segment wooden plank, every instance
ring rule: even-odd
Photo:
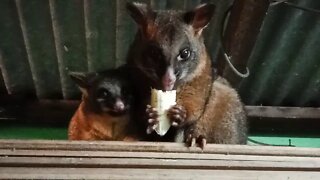
[[[20,179],[24,178],[33,179],[78,179],[155,179],[193,179],[197,178],[204,179],[211,179],[214,177],[218,179],[270,179],[270,177],[278,179],[302,179],[318,179],[320,176],[320,149],[303,148],[271,147],[230,145],[215,145],[209,144],[207,148],[203,151],[198,148],[186,148],[183,144],[167,143],[137,142],[95,142],[73,141],[42,141],[0,140],[0,179],[8,179],[13,178]],[[263,151],[273,152],[268,155]],[[289,156],[287,152],[292,152]]]
[[[284,156],[290,156],[297,157],[295,156],[312,157],[320,157],[320,153],[319,149],[315,148],[307,148],[285,147],[258,146],[236,145],[208,144],[206,149],[202,150],[197,147],[187,148],[184,144],[176,143],[145,142],[131,142],[109,141],[92,141],[88,142],[84,141],[59,141],[37,140],[0,140],[0,149],[10,149],[14,151],[19,149],[24,150],[53,150],[88,151],[119,151],[142,152],[160,152],[183,153],[210,153],[217,154],[240,155],[261,155]]]
[[[54,42],[51,19],[49,5],[48,1],[44,1],[32,0],[26,1],[16,0],[16,3],[23,36],[26,47],[29,62],[38,98],[62,98],[60,79],[57,60]]]
[[[81,150],[77,151],[59,150],[52,151],[50,150],[21,150],[17,149],[13,150],[9,149],[0,149],[0,156],[5,157],[53,157],[66,158],[70,157],[77,158],[130,158],[160,159],[175,160],[187,159],[192,160],[223,160],[250,161],[265,161],[288,162],[313,162],[315,163],[320,162],[320,157],[305,157],[279,156],[265,155],[261,156],[257,155],[241,155],[225,154],[203,153],[192,153],[184,152],[180,153],[164,152],[160,151],[156,152],[142,152],[120,151],[85,151]]]
[[[9,0],[4,0],[0,2],[0,52],[0,64],[1,70],[3,77],[5,83],[9,94],[31,94],[35,95],[35,91],[28,61],[27,56],[20,25],[19,18],[17,13],[17,9],[15,1]]]
[[[222,180],[226,179],[228,180],[232,179],[247,180],[256,179],[263,180],[275,179],[305,180],[314,179],[314,180],[319,179],[320,172],[278,171],[255,171],[233,170],[198,170],[190,169],[186,170],[182,169],[138,169],[132,168],[128,169],[124,168],[25,168],[27,167],[21,168],[18,167],[14,168],[6,168],[0,167],[0,179],[133,179],[139,180],[144,179],[170,179],[174,180],[181,179],[217,179]]]
[[[88,70],[86,56],[86,51],[85,30],[83,20],[83,1],[81,0],[60,1],[54,0],[49,0],[49,3],[51,15],[52,25],[58,62],[61,81],[63,97],[66,99],[72,99],[80,97],[80,92],[74,83],[68,75],[69,71],[81,71],[85,72]]]
[[[80,102],[81,101],[65,100],[47,100],[45,99],[37,101],[36,100],[32,101],[28,101],[26,102],[20,99],[13,97],[2,97],[2,104],[9,104],[3,107],[5,112],[0,115],[0,118],[10,117],[11,120],[7,122],[13,122],[23,125],[27,122],[34,126],[45,125],[50,125],[48,124],[54,125],[65,126],[70,120]]]
[[[303,171],[320,171],[320,160],[306,161],[289,161],[281,160],[277,161],[269,160],[264,161],[259,159],[255,160],[235,160],[231,159],[227,160],[216,160],[212,159],[208,160],[198,159],[168,159],[158,158],[160,159],[152,158],[104,158],[98,157],[94,158],[89,156],[85,157],[35,157],[14,157],[8,156],[0,157],[0,167],[69,167],[78,168],[82,167],[91,168],[143,168],[166,169],[174,168],[181,169],[211,169],[234,170],[280,170]]]
[[[302,118],[319,119],[320,117],[320,108],[310,108],[306,107],[300,108],[302,107],[283,107],[265,106],[246,106],[246,110],[248,114],[248,116],[253,117],[257,117],[276,118],[288,118],[295,119]]]
[[[120,41],[116,37],[116,18],[117,2],[113,0],[84,0],[84,9],[86,34],[87,48],[87,55],[88,61],[89,71],[98,71],[106,69],[115,67],[116,63],[116,40]]]

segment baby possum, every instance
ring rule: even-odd
[[[70,73],[70,75],[73,80],[79,87],[82,92],[82,100],[69,125],[68,134],[69,140],[124,140],[128,141],[136,139],[129,133],[133,130],[134,125],[130,127],[130,111],[132,100],[130,85],[128,80],[126,67],[121,67],[117,69],[112,69],[96,73]]]
[[[149,105],[150,101],[150,87],[161,90],[168,91],[175,89],[177,90],[177,104],[170,109],[168,115],[173,125],[168,132],[161,140],[169,141],[173,141],[179,132],[183,131],[185,135],[184,141],[191,146],[197,142],[202,148],[207,142],[212,143],[235,144],[246,144],[247,130],[246,117],[242,103],[236,91],[221,77],[213,77],[211,65],[211,61],[203,41],[202,32],[209,22],[214,12],[215,6],[211,4],[204,4],[197,7],[190,11],[176,11],[172,10],[160,11],[155,11],[145,4],[139,3],[127,3],[127,9],[130,15],[139,27],[134,41],[130,48],[127,61],[131,71],[131,78],[138,83],[134,84],[135,93],[135,97],[140,100],[134,106],[136,109],[135,119],[144,123],[144,129],[148,134],[152,133],[151,140],[159,140],[153,132],[156,124],[158,123],[157,115],[157,111]]]

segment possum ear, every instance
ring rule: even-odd
[[[83,93],[87,94],[88,89],[89,89],[91,85],[90,81],[91,83],[92,78],[96,76],[96,73],[91,73],[75,72],[70,72],[69,75],[74,82],[75,82],[82,92]]]
[[[152,36],[154,28],[154,20],[156,16],[156,14],[151,8],[149,5],[142,3],[131,2],[127,2],[126,7],[127,10],[129,14],[132,18],[137,24],[141,31],[148,37]]]
[[[197,34],[201,34],[202,30],[207,26],[211,19],[213,15],[215,9],[215,5],[211,4],[203,4],[190,11],[186,12],[183,16],[184,21],[192,26],[196,33]]]

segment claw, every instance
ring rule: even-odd
[[[172,121],[172,125],[176,127],[179,126],[183,125],[184,122],[186,118],[186,109],[185,111],[184,107],[178,105],[174,105],[176,106],[173,106],[169,109],[168,114],[169,119]]]
[[[146,130],[146,131],[147,134],[151,134],[155,129],[156,128],[156,124],[159,122],[157,118],[158,118],[158,114],[157,110],[150,105],[147,105],[146,111],[148,118],[147,123],[148,121],[148,126]]]
[[[147,128],[146,131],[147,134],[151,134],[152,132],[151,128]]]
[[[197,144],[203,151],[205,147],[207,143],[207,142],[206,138],[202,135],[198,135],[194,130],[193,128],[190,128],[187,133],[186,135],[186,139],[185,140],[186,144],[190,147],[195,147]]]
[[[204,150],[205,146],[206,146],[207,142],[205,138],[201,138],[201,141],[198,143],[201,149]]]
[[[191,139],[191,144],[190,145],[191,147],[195,147],[196,143],[196,139],[194,138]]]
[[[158,121],[159,120],[150,118],[149,120],[148,118],[148,123],[150,124],[154,124],[158,122]]]
[[[151,125],[153,126],[148,126],[146,132],[148,134],[150,134],[155,130],[156,126],[157,125]]]

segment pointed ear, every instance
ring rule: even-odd
[[[215,5],[211,4],[202,4],[194,9],[194,10],[186,12],[183,16],[184,21],[192,26],[196,33],[197,34],[201,34],[202,30],[207,26],[211,19],[213,15],[215,9]]]
[[[89,86],[88,81],[88,77],[86,73],[80,72],[70,72],[69,75],[71,78],[79,87],[84,88],[88,88]]]
[[[131,2],[127,2],[126,7],[127,10],[129,14],[136,23],[138,26],[146,36],[151,36],[153,32],[154,28],[154,24],[153,23],[156,16],[156,14],[151,8],[149,5],[142,3]]]
[[[74,82],[75,82],[82,92],[83,93],[87,94],[88,87],[89,89],[91,85],[90,82],[93,77],[96,76],[96,73],[91,73],[75,72],[69,72],[69,75]]]

